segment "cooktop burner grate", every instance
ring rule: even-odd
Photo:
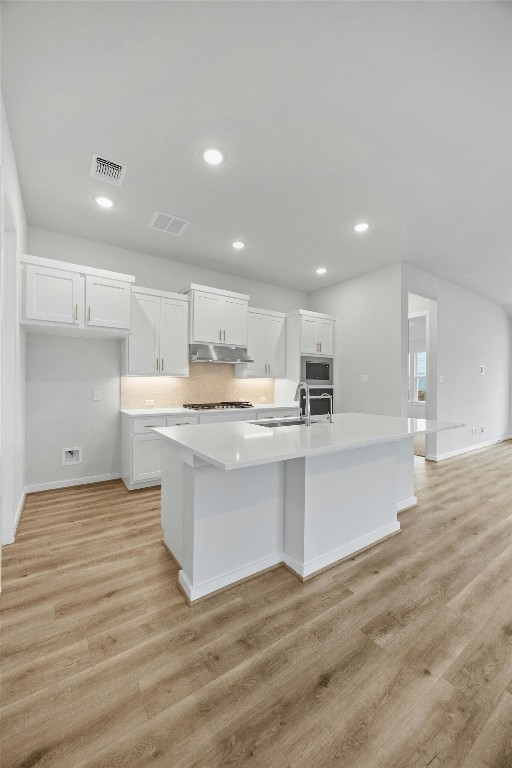
[[[195,410],[216,410],[238,408],[251,408],[253,407],[251,403],[246,401],[238,402],[240,401],[223,401],[225,402],[211,403],[183,404],[183,407]]]

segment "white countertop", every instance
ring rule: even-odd
[[[229,470],[301,457],[317,455],[403,439],[418,434],[424,434],[465,426],[458,423],[441,422],[428,420],[355,413],[334,414],[333,423],[318,422],[308,426],[293,426],[270,428],[243,422],[237,422],[161,428],[152,430],[209,463],[222,469]]]
[[[132,417],[141,416],[181,415],[195,413],[215,413],[248,412],[259,410],[268,410],[295,409],[299,407],[297,402],[287,405],[278,405],[271,403],[262,403],[253,405],[249,408],[206,409],[201,411],[188,408],[178,407],[161,408],[157,407],[138,409],[122,409],[121,413]]]

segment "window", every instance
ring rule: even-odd
[[[426,351],[419,351],[409,354],[409,402],[426,402],[427,382]]]

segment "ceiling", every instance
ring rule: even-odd
[[[2,2],[2,87],[29,224],[309,292],[397,261],[406,261],[512,308],[512,4],[502,2]],[[93,152],[128,166],[124,184],[118,188],[88,176]],[[179,237],[151,230],[147,225],[156,208],[192,221]],[[226,152],[226,162],[217,168],[205,165],[199,151],[210,145]],[[110,211],[100,210],[92,200],[96,194],[109,195],[116,203]],[[363,218],[373,225],[367,233],[357,235],[350,226]],[[248,243],[242,252],[230,247],[235,238]],[[319,265],[328,269],[321,278],[314,271]]]

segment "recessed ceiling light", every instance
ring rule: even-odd
[[[114,206],[114,205],[113,201],[109,198],[102,196],[97,196],[96,198],[95,196],[95,201],[100,207],[105,208],[110,208]]]
[[[240,250],[244,248],[245,247],[245,243],[243,241],[237,240],[232,243],[232,247],[235,249]]]
[[[370,226],[368,222],[360,222],[352,226],[353,230],[360,233],[368,230]]]
[[[315,270],[318,275],[322,275],[326,273],[328,269],[321,267]]]
[[[224,154],[219,150],[215,148],[209,148],[203,151],[202,156],[205,162],[211,165],[217,165],[221,164],[224,160]]]

